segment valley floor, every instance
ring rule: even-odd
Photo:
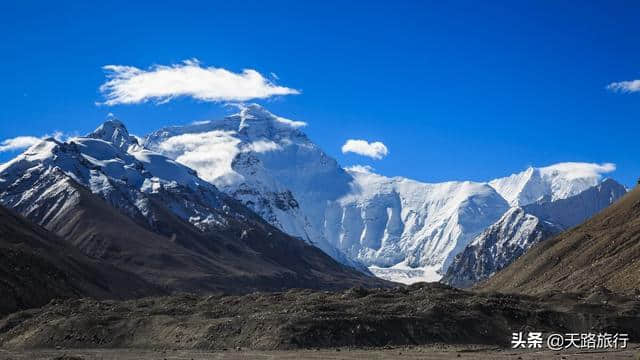
[[[0,360],[94,360],[154,360],[158,359],[175,360],[203,360],[218,359],[231,360],[306,359],[349,360],[382,359],[432,359],[436,360],[453,359],[541,359],[634,359],[638,359],[640,355],[640,344],[630,344],[626,350],[606,351],[570,351],[556,352],[547,350],[541,351],[503,349],[494,347],[463,345],[458,346],[444,345],[423,346],[419,347],[403,347],[380,349],[332,349],[310,350],[274,351],[250,351],[240,350],[214,351],[180,350],[160,351],[125,349],[93,349],[14,351],[8,351],[0,350]]]

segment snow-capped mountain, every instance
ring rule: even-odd
[[[436,184],[427,184],[399,177],[391,178],[360,170],[351,170],[350,174],[353,178],[352,193],[331,204],[327,210],[325,217],[326,228],[325,236],[348,256],[369,265],[371,270],[378,276],[403,282],[434,281],[440,277],[439,272],[447,268],[454,255],[460,252],[469,241],[502,215],[508,208],[507,203],[489,185],[470,182],[448,182]]]
[[[485,183],[455,182],[428,184],[399,177],[387,178],[362,168],[344,169],[306,136],[301,129],[307,124],[276,116],[258,105],[240,106],[239,113],[217,120],[161,129],[145,137],[144,147],[164,154],[198,171],[200,175],[223,191],[247,205],[276,227],[292,235],[305,239],[340,261],[353,266],[364,265],[380,277],[398,281],[438,280],[457,254],[475,237],[500,218],[513,204],[524,205],[538,201],[563,199],[599,183],[601,169],[589,169],[587,164],[565,163],[543,168],[531,168],[519,174]]]
[[[489,184],[513,206],[521,206],[540,201],[553,201],[570,197],[598,184],[601,180],[601,174],[615,170],[614,164],[595,164],[575,163],[567,162],[539,168],[530,167],[525,171],[490,181]]]
[[[162,153],[198,171],[201,176],[251,208],[272,224],[292,235],[300,237],[317,246],[343,263],[362,263],[379,276],[408,282],[439,279],[439,273],[470,240],[499,218],[510,206],[489,184],[466,182],[451,182],[439,184],[427,184],[402,178],[389,178],[365,171],[345,170],[333,159],[327,155],[301,131],[304,123],[281,118],[255,104],[240,108],[240,112],[220,120],[162,129],[147,136],[144,142],[145,147]]]
[[[256,104],[242,108],[239,113],[226,117],[221,120],[167,128],[156,131],[145,138],[144,147],[161,153],[198,171],[199,175],[253,210],[273,225],[287,233],[315,245],[340,262],[364,269],[362,265],[346,256],[324,236],[324,216],[327,205],[350,193],[351,176],[329,157],[300,130],[304,123],[275,116]]]
[[[247,215],[240,209],[233,210],[228,195],[244,204],[273,226],[318,247],[341,263],[372,272],[383,278],[410,283],[421,280],[438,281],[455,257],[476,237],[502,217],[511,206],[522,206],[567,198],[601,182],[601,173],[609,170],[610,165],[564,163],[542,168],[531,168],[519,174],[485,183],[464,181],[430,184],[399,177],[384,177],[362,167],[343,168],[308,138],[302,130],[306,123],[276,116],[256,104],[239,107],[240,111],[223,119],[161,129],[147,135],[141,145],[118,120],[108,121],[90,135],[64,143],[51,138],[31,148],[19,157],[0,167],[0,202],[42,221],[57,214],[56,206],[65,206],[67,198],[75,196],[66,184],[73,182],[82,185],[137,221],[145,223],[155,231],[161,231],[164,225],[157,212],[152,211],[154,201],[161,201],[172,214],[204,231],[226,229],[231,218],[242,222]]]
[[[195,171],[166,157],[140,147],[134,137],[130,136],[122,123],[116,120],[110,120],[85,137],[74,138],[68,143],[49,138],[31,147],[27,151],[0,167],[0,175],[4,180],[0,185],[0,200],[5,206],[15,209],[28,217],[34,212],[49,208],[46,202],[65,203],[70,181],[74,181],[100,196],[132,218],[143,219],[152,226],[156,226],[154,215],[150,210],[150,200],[147,194],[161,194],[176,215],[203,230],[226,224],[224,209],[225,197],[214,186],[198,177]],[[57,216],[55,210],[38,218],[41,224],[50,220],[47,216]]]
[[[512,207],[494,224],[477,237],[459,254],[455,258],[442,281],[450,285],[460,287],[467,287],[486,279],[513,262],[534,245],[583,222],[610,205],[626,194],[626,188],[618,183],[611,179],[606,179],[596,186],[590,187],[576,195],[553,201],[540,201],[521,207]]]
[[[318,249],[281,232],[236,200],[221,192],[212,184],[198,177],[196,171],[165,156],[143,148],[118,120],[109,120],[89,135],[63,142],[50,138],[40,142],[9,162],[0,166],[0,203],[44,227],[66,240],[85,254],[141,276],[145,280],[168,291],[223,291],[242,292],[260,290],[276,290],[294,287],[331,289],[358,286],[385,286],[389,284],[339,264]],[[289,207],[295,205],[284,198]]]
[[[627,193],[627,189],[622,185],[611,179],[605,179],[600,183],[583,191],[576,195],[567,198],[549,202],[540,201],[524,206],[525,211],[547,221],[551,221],[560,226],[564,229],[568,229],[581,223],[615,202]]]
[[[527,213],[520,207],[512,207],[495,223],[487,228],[483,233],[478,236],[459,254],[455,258],[442,281],[450,285],[458,287],[468,287],[491,276],[496,272],[504,268],[520,256],[533,245],[563,230],[559,226],[541,220],[535,216]]]

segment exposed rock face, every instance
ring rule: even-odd
[[[466,247],[455,259],[442,281],[453,286],[464,288],[472,286],[476,283],[486,279],[510,264],[532,246],[563,230],[559,227],[541,220],[535,216],[528,214],[520,207],[514,207],[509,210],[499,221],[492,225]]]

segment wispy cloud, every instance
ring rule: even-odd
[[[37,137],[29,136],[19,136],[17,137],[3,140],[0,144],[0,152],[14,151],[24,149],[36,144],[43,140]]]
[[[633,92],[640,92],[640,80],[631,80],[629,81],[613,82],[607,86],[607,89],[614,92],[630,93]]]
[[[561,174],[568,179],[591,178],[595,178],[600,179],[603,174],[614,172],[616,169],[616,165],[612,163],[604,163],[600,164],[596,163],[566,162],[562,163],[558,163],[550,166],[540,168],[541,174]]]
[[[367,140],[348,139],[342,147],[342,153],[353,153],[379,160],[388,155],[388,149],[384,143],[378,141],[369,143]]]
[[[60,141],[68,137],[58,130],[52,134],[49,134],[41,137],[27,136],[18,136],[13,138],[9,138],[4,140],[0,143],[0,152],[14,151],[21,150],[28,148],[38,143],[44,139],[52,137]]]
[[[214,131],[199,133],[189,133],[170,137],[157,145],[153,150],[157,151],[187,166],[197,170],[200,177],[217,185],[222,186],[241,181],[243,177],[232,169],[232,164],[233,160],[240,151],[239,147],[240,141],[234,137],[235,132],[229,131],[214,130]]]
[[[243,151],[248,152],[254,152],[261,153],[280,150],[283,148],[280,145],[272,141],[260,140],[252,142],[243,147]]]
[[[103,104],[109,105],[142,103],[148,101],[166,102],[174,98],[184,96],[191,97],[198,100],[212,102],[239,101],[247,101],[253,99],[265,99],[273,96],[299,94],[300,90],[277,85],[253,69],[246,69],[238,74],[222,68],[210,67],[203,67],[198,60],[194,59],[170,66],[158,65],[152,67],[148,70],[143,70],[132,66],[114,65],[107,65],[103,67],[107,74],[108,81],[101,86],[100,90],[106,99]]]

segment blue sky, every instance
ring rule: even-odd
[[[0,140],[22,135],[41,136],[57,130],[72,134],[89,132],[113,112],[138,136],[160,127],[219,117],[231,111],[221,104],[184,97],[159,105],[154,102],[108,106],[95,104],[106,100],[98,88],[106,81],[103,66],[111,64],[133,66],[145,70],[154,64],[169,65],[197,57],[203,64],[237,72],[253,68],[276,84],[300,90],[302,94],[274,97],[256,101],[278,115],[310,123],[305,132],[343,165],[368,164],[384,175],[400,175],[430,182],[453,180],[484,181],[522,170],[529,165],[542,166],[564,161],[611,162],[618,165],[613,177],[630,186],[640,175],[639,123],[640,92],[616,92],[605,89],[612,82],[640,80],[640,3],[628,1],[595,2],[567,1],[442,2],[430,1],[356,2],[327,1],[314,3],[297,1],[111,2],[96,5],[77,2],[3,2],[0,6],[0,41],[2,45],[0,99]],[[340,148],[348,138],[383,142],[390,151],[384,159],[375,160],[353,154],[342,154]],[[15,156],[16,152],[2,152],[0,162]]]

